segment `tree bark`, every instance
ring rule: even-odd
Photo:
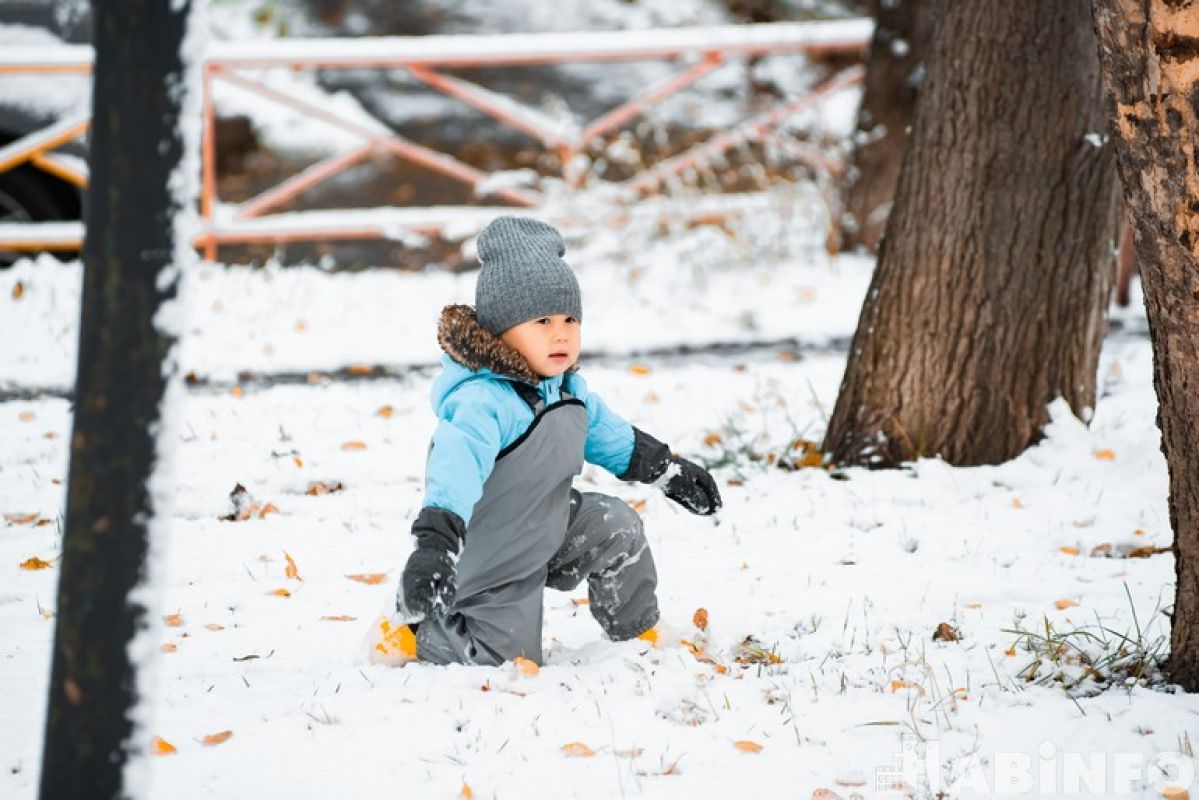
[[[163,360],[171,341],[156,329],[153,317],[175,291],[170,271],[177,243],[173,222],[177,206],[168,184],[182,154],[179,121],[184,86],[180,50],[191,3],[156,0],[93,0],[95,60],[85,240],[83,252],[84,282],[75,411],[52,669],[40,789],[41,798],[113,798],[126,795],[122,773],[131,748],[150,744],[130,741],[136,674],[127,649],[146,613],[129,595],[143,580],[152,505],[147,483],[154,465],[155,430],[164,393]]]
[[[1199,4],[1190,0],[1094,0],[1094,12],[1102,70],[1125,197],[1134,222],[1135,246],[1154,354],[1154,381],[1159,403],[1157,419],[1169,472],[1169,513],[1174,535],[1176,582],[1168,672],[1172,680],[1192,692],[1199,690],[1199,426],[1199,235]]]
[[[1019,3],[936,0],[930,9],[937,21],[895,203],[824,444],[835,462],[887,466],[925,455],[939,455],[953,464],[997,463],[1012,458],[1038,439],[1053,399],[1062,395],[1076,414],[1087,420],[1095,399],[1096,372],[1114,269],[1112,255],[1118,197],[1112,151],[1095,132],[1104,130],[1095,44],[1087,0],[1039,0]]]
[[[843,211],[841,219],[841,248],[847,250],[860,248],[876,253],[892,204],[903,158],[906,149],[932,23],[928,0],[872,0],[875,28],[867,64],[867,73],[855,131],[853,159],[843,185]]]

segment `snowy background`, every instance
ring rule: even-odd
[[[604,640],[577,594],[546,593],[546,665],[533,676],[512,667],[372,667],[361,652],[366,628],[390,599],[410,546],[408,526],[421,505],[423,459],[434,421],[426,400],[438,352],[433,325],[443,304],[472,300],[474,274],[203,265],[187,275],[182,292],[191,313],[179,356],[193,378],[174,437],[179,460],[164,588],[152,730],[174,752],[156,757],[152,740],[133,743],[150,768],[154,797],[705,797],[983,797],[1007,791],[1027,796],[1161,797],[1161,787],[1192,774],[1199,701],[1163,685],[1153,666],[1165,655],[1174,577],[1166,492],[1143,311],[1119,311],[1099,368],[1100,398],[1089,428],[1057,403],[1044,441],[1007,465],[958,469],[931,458],[891,472],[779,468],[770,461],[795,457],[797,440],[820,442],[873,263],[824,252],[827,211],[816,188],[799,186],[771,199],[771,210],[721,226],[575,230],[567,246],[585,292],[584,375],[612,408],[690,457],[712,464],[727,505],[712,519],[691,517],[653,491],[588,467],[578,485],[621,496],[641,510],[659,568],[664,621],[694,644],[661,649]],[[42,258],[0,272],[0,723],[0,798],[35,797],[53,630],[81,281],[80,265]],[[708,23],[708,4],[651,3],[622,18],[628,27],[687,22],[683,4]],[[231,489],[240,482],[258,506],[249,519],[229,522]],[[229,37],[267,35],[216,5],[213,16]],[[825,109],[824,124],[845,136],[853,97]],[[295,130],[272,116],[264,128],[284,138]],[[693,625],[697,609],[707,611],[706,631]]]

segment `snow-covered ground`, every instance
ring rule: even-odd
[[[761,219],[764,235],[703,228],[663,240],[600,236],[570,243],[585,297],[584,349],[608,354],[583,365],[590,386],[633,422],[691,456],[731,463],[716,470],[727,505],[715,519],[692,518],[646,486],[624,484],[590,466],[579,482],[640,505],[659,568],[664,616],[705,651],[605,641],[576,594],[546,593],[547,664],[533,677],[512,668],[370,666],[360,658],[364,630],[390,597],[410,546],[407,527],[420,506],[423,459],[433,422],[426,398],[432,373],[420,369],[389,380],[235,387],[238,371],[305,373],[362,364],[427,364],[437,356],[432,325],[441,304],[471,299],[473,276],[203,266],[186,284],[194,314],[183,347],[184,364],[211,384],[188,393],[179,430],[176,508],[160,615],[166,615],[152,730],[178,752],[150,759],[154,797],[804,797],[991,796],[1160,797],[1161,767],[1191,773],[1199,699],[1133,681],[1103,690],[1085,681],[1072,692],[1022,680],[1019,673],[1037,658],[1013,630],[1125,634],[1147,646],[1167,635],[1174,572],[1170,553],[1124,559],[1130,550],[1171,544],[1148,348],[1140,312],[1125,312],[1099,367],[1102,395],[1089,429],[1058,404],[1045,441],[1004,466],[964,469],[929,460],[892,472],[769,469],[743,455],[821,436],[845,363],[840,351],[782,345],[728,355],[626,355],[684,344],[786,340],[825,346],[852,333],[871,265],[863,259],[824,257],[812,224],[785,241]],[[35,796],[58,570],[19,568],[31,556],[54,563],[59,546],[70,410],[64,399],[46,396],[0,403],[0,697],[0,797]],[[0,272],[0,389],[66,389],[71,383],[79,267],[43,261]],[[221,521],[236,482],[277,511],[242,522]],[[1083,676],[1068,657],[1060,668],[1044,660],[1036,674]],[[1075,635],[1064,638],[1094,653],[1116,652]],[[706,634],[690,629],[699,607],[709,614]],[[961,638],[933,640],[942,622]],[[383,573],[376,585],[346,578]],[[341,490],[312,494],[318,482]]]

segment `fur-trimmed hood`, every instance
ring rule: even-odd
[[[511,377],[536,386],[541,380],[521,354],[482,326],[474,309],[467,305],[450,305],[443,308],[439,321],[437,335],[440,346],[455,361],[473,371],[485,368],[499,375]],[[577,367],[573,366],[567,372],[574,372]]]

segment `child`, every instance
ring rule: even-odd
[[[401,631],[404,656],[428,662],[496,665],[519,655],[540,664],[543,587],[569,591],[587,579],[592,614],[610,639],[655,638],[658,619],[655,566],[638,514],[623,501],[600,493],[580,493],[570,485],[586,460],[604,467],[622,480],[652,483],[664,477],[664,494],[695,514],[713,514],[722,504],[716,484],[704,468],[671,454],[669,448],[612,413],[575,371],[580,347],[581,301],[577,279],[562,258],[565,244],[554,227],[528,218],[498,217],[477,238],[481,269],[476,285],[476,306],[445,307],[437,329],[444,369],[432,388],[432,403],[439,420],[428,455],[424,505],[412,527],[416,545],[403,572],[397,606],[400,616],[421,622]]]

